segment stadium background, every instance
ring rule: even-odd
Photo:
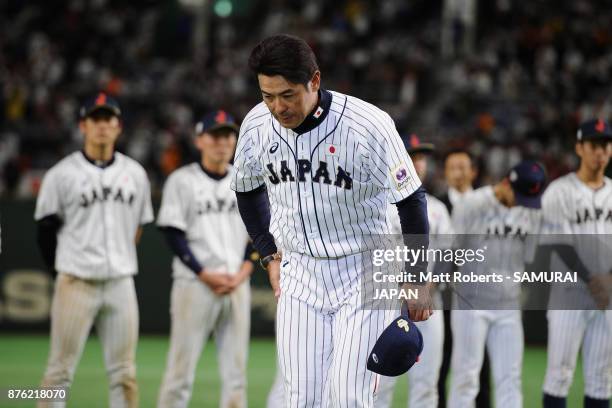
[[[0,214],[2,225],[2,252],[0,260],[0,387],[35,385],[41,377],[47,353],[48,313],[52,284],[36,248],[32,217],[35,197],[45,170],[82,143],[76,124],[79,100],[101,89],[118,98],[126,115],[119,149],[144,164],[150,176],[156,204],[166,176],[177,167],[197,158],[191,142],[193,122],[208,109],[220,107],[241,118],[259,99],[256,84],[245,63],[250,49],[260,38],[278,31],[303,36],[316,52],[322,72],[323,86],[368,100],[389,112],[403,135],[415,132],[439,148],[434,160],[437,166],[425,183],[434,194],[444,190],[439,164],[446,150],[467,147],[478,157],[479,185],[494,181],[522,157],[537,158],[545,164],[552,179],[576,167],[572,147],[578,122],[594,116],[611,118],[612,31],[609,25],[612,13],[605,0],[519,2],[515,0],[446,0],[326,1],[170,0],[161,2],[96,0],[44,1],[7,0],[0,2]],[[140,271],[137,280],[143,338],[139,346],[139,377],[143,391],[143,406],[150,406],[157,392],[167,349],[170,254],[154,226],[147,226],[139,250]],[[253,342],[249,370],[253,406],[261,406],[273,375],[272,319],[275,305],[261,270],[253,276]],[[545,316],[531,311],[524,316],[526,339],[530,346],[524,359],[526,406],[535,406],[544,372]],[[86,388],[84,398],[95,397],[105,401],[104,372],[96,338],[91,339],[77,374],[75,390]],[[210,346],[202,362],[192,405],[215,406],[218,385]]]

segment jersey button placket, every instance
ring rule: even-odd
[[[103,199],[101,205],[102,205],[103,223],[103,237],[105,248],[105,253],[107,265],[107,274],[109,278],[111,275],[111,258],[110,260],[111,247],[110,236],[112,236],[111,232],[112,226],[112,215],[108,213],[108,207],[109,199]],[[105,181],[108,176],[107,175],[105,169],[100,169],[100,183],[103,196],[104,194],[104,189],[106,185]]]
[[[309,193],[305,182],[299,182],[300,177],[299,172],[298,161],[295,165],[296,172],[295,177],[296,186],[298,190],[298,195],[300,204],[299,209],[303,225],[303,230],[305,235],[304,246],[309,248],[312,255],[312,250],[308,240],[313,238],[313,234],[311,230],[312,226],[310,222],[308,222],[308,206],[310,193]],[[296,155],[295,158],[299,160],[308,156],[308,153],[305,148],[305,140],[300,139],[300,135],[290,130],[290,134],[295,138],[294,146]]]

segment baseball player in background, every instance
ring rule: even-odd
[[[120,107],[114,99],[101,93],[86,102],[80,110],[79,127],[84,136],[84,148],[67,156],[45,174],[37,200],[35,214],[38,225],[38,242],[47,265],[58,273],[56,280],[51,311],[51,339],[49,359],[41,386],[70,387],[76,367],[92,325],[95,326],[102,345],[110,390],[109,405],[113,407],[137,407],[138,393],[136,380],[135,353],[138,335],[138,305],[132,276],[137,273],[136,245],[141,232],[140,226],[153,220],[149,181],[145,170],[137,162],[114,150],[115,143],[122,130]],[[62,402],[53,406],[64,406]]]
[[[376,107],[354,97],[320,88],[321,76],[314,54],[305,41],[289,35],[276,35],[265,39],[254,48],[249,59],[249,66],[257,77],[263,101],[252,109],[242,123],[235,160],[236,172],[231,186],[236,192],[241,215],[268,272],[273,290],[278,299],[277,318],[277,339],[278,359],[284,381],[286,407],[320,407],[331,401],[332,406],[373,407],[379,376],[365,368],[368,356],[381,331],[392,321],[396,312],[373,309],[362,302],[361,289],[364,255],[375,243],[365,237],[389,232],[386,220],[387,201],[397,204],[403,233],[428,235],[428,227],[425,194],[415,170],[389,115]],[[410,310],[413,320],[426,320],[433,313],[426,284],[419,292],[420,299]]]
[[[409,396],[408,407],[413,408],[429,408],[438,406],[438,392],[437,387],[439,370],[442,360],[442,349],[444,336],[443,317],[442,313],[436,312],[426,321],[415,323],[426,340],[418,363],[411,368],[407,374],[409,382]],[[453,234],[450,216],[444,204],[433,196],[426,194],[428,219],[432,238],[430,247],[443,248],[444,235]],[[427,143],[421,143],[417,135],[412,134],[404,140],[418,176],[423,182],[427,174],[427,155],[434,151],[434,145]],[[396,382],[396,377],[381,377],[376,407],[391,407],[394,386]],[[397,211],[393,206],[389,206],[387,211],[391,234],[401,234],[401,227]],[[434,305],[438,312],[442,307],[442,300],[437,290],[433,296]],[[429,263],[429,270],[434,271],[434,264]]]
[[[596,234],[612,234],[612,180],[603,175],[612,155],[612,131],[608,122],[598,119],[584,122],[578,130],[575,150],[580,159],[579,169],[552,182],[543,197],[543,207],[544,224],[547,234],[555,234],[554,239],[561,242],[548,242],[552,245],[563,245],[563,236],[577,241],[576,245],[562,247],[560,255],[551,258],[551,271],[577,270],[582,280],[579,284],[565,285],[553,284],[549,301],[548,320],[548,362],[543,388],[543,403],[546,408],[565,407],[567,394],[573,378],[578,352],[582,348],[584,379],[584,406],[588,408],[609,407],[612,390],[612,312],[610,308],[610,282],[612,263],[610,256],[610,235],[603,235],[598,239]],[[568,299],[577,299],[580,303],[567,305]],[[603,248],[596,242],[603,239]]]
[[[483,262],[466,263],[459,268],[462,273],[492,276],[494,273],[502,276],[501,281],[489,281],[481,283],[455,283],[456,292],[451,317],[453,344],[451,363],[452,379],[447,406],[459,408],[473,407],[479,386],[479,374],[484,354],[487,349],[491,365],[495,390],[495,406],[499,408],[522,408],[521,373],[524,344],[520,305],[520,284],[506,278],[516,271],[523,271],[525,262],[531,260],[529,248],[535,248],[526,237],[539,232],[541,214],[540,209],[540,196],[545,186],[545,171],[541,165],[532,161],[524,161],[512,168],[507,177],[495,185],[480,188],[466,195],[454,209],[452,217],[454,228],[457,234],[471,234],[457,237],[457,247],[464,249],[485,249]]]
[[[453,206],[457,204],[463,196],[473,190],[473,185],[478,175],[475,160],[467,150],[456,149],[447,153],[444,160],[444,174],[445,180],[448,186],[448,190],[440,199],[446,206],[449,212],[452,213]]]
[[[471,153],[463,149],[454,149],[447,153],[444,160],[444,177],[448,187],[447,192],[439,198],[445,205],[451,215],[454,208],[466,194],[473,191],[473,187],[478,175],[476,160]],[[444,303],[444,332],[443,355],[439,376],[438,385],[439,408],[446,408],[446,385],[450,369],[452,346],[451,316],[452,302],[452,295],[446,283],[442,283],[439,287]],[[476,408],[490,408],[490,376],[489,361],[485,353],[480,373],[480,386],[476,401]]]
[[[235,408],[247,406],[246,383],[246,370],[250,325],[250,295],[249,278],[254,266],[250,259],[249,238],[238,211],[235,194],[229,187],[234,171],[230,164],[236,145],[238,128],[230,115],[221,110],[208,113],[196,126],[196,145],[201,153],[200,161],[180,168],[170,175],[165,185],[157,223],[165,233],[168,243],[175,255],[173,262],[173,283],[171,295],[171,337],[166,369],[161,387],[158,404],[159,408],[172,408],[187,407],[191,396],[196,367],[202,350],[211,333],[215,336],[222,385],[220,407]]]

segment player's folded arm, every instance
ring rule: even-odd
[[[186,237],[185,231],[171,226],[159,226],[159,229],[164,233],[167,243],[175,255],[188,267],[197,275],[202,271],[203,267],[199,262],[191,250]]]
[[[550,243],[538,245],[533,261],[530,263],[525,265],[525,270],[536,271],[546,271],[551,269],[551,257],[553,253],[556,253],[567,267],[569,271],[575,271],[580,279],[587,283],[591,280],[592,275],[580,258],[574,246],[567,243],[558,243],[556,244]]]

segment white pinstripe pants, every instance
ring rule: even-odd
[[[344,257],[336,260],[316,259],[299,254],[285,253],[281,267],[281,294],[277,310],[277,338],[278,360],[284,381],[285,407],[373,407],[379,376],[366,369],[367,358],[377,338],[398,311],[370,310],[362,305],[360,288],[361,258],[357,256]]]
[[[49,359],[41,386],[51,386],[70,387],[76,367],[91,328],[94,324],[102,345],[110,392],[109,405],[114,408],[138,406],[138,392],[136,380],[135,354],[138,337],[138,305],[132,276],[100,281],[85,280],[69,275],[61,273],[57,277],[51,311],[51,342]],[[65,402],[39,403],[39,407],[64,407]]]
[[[419,360],[408,372],[405,376],[395,377],[381,377],[380,386],[376,407],[385,408],[391,406],[394,388],[397,381],[407,377],[409,388],[409,400],[407,406],[411,408],[430,408],[438,406],[438,384],[439,372],[443,357],[444,327],[443,310],[437,310],[428,320],[415,323],[423,335],[424,341],[424,348]]]
[[[522,408],[521,374],[524,345],[523,329],[520,310],[452,310],[451,315],[451,324],[453,339],[453,347],[451,359],[451,386],[449,398],[447,404],[449,408],[473,408],[479,387],[479,377],[486,345],[490,361],[495,389],[495,407],[500,408]]]
[[[548,326],[547,370],[543,388],[544,392],[557,397],[566,397],[572,382],[578,353],[582,344],[583,366],[585,390],[585,395],[597,399],[609,399],[612,395],[612,310],[549,310],[547,314]]]
[[[173,283],[171,298],[171,313],[172,319],[171,336],[166,369],[161,387],[158,403],[158,408],[184,408],[188,406],[195,378],[197,364],[203,349],[212,331],[215,335],[219,367],[222,385],[220,407],[225,408],[243,408],[247,406],[246,388],[247,384],[246,374],[250,328],[250,284],[248,280],[244,282],[229,295],[217,296],[203,283],[196,279],[186,279],[176,278]]]

